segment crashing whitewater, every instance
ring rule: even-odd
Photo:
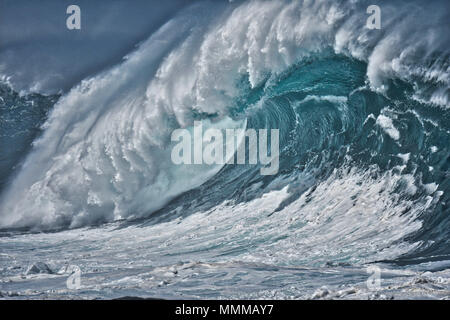
[[[61,95],[15,91],[14,84],[5,79],[1,85],[1,142],[12,150],[0,169],[0,295],[33,298],[115,298],[125,296],[176,298],[361,298],[378,299],[401,298],[448,298],[450,294],[449,144],[450,140],[449,64],[448,5],[444,2],[384,2],[381,30],[365,29],[367,3],[354,1],[251,1],[228,3],[200,2],[181,10],[116,65],[86,79]],[[210,128],[280,129],[279,173],[270,177],[261,175],[259,165],[176,165],[171,161],[172,131],[181,128],[191,129],[200,119]],[[68,265],[81,269],[81,286],[75,290],[66,288]],[[381,273],[381,286],[374,290],[368,283],[374,266]],[[7,125],[28,119],[26,128]],[[17,104],[23,108],[22,115],[17,114]],[[33,107],[44,111],[36,116]]]

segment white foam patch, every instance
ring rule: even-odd
[[[407,164],[409,161],[411,155],[410,153],[402,154],[400,153],[396,155],[402,160],[404,164]]]
[[[399,140],[400,138],[400,133],[395,127],[393,123],[392,119],[384,115],[381,114],[377,117],[376,121],[377,125],[378,125],[394,140]]]

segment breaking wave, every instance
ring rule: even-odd
[[[84,80],[61,97],[30,94],[19,96],[4,83],[2,88],[1,141],[19,155],[29,151],[26,147],[33,140],[32,148],[25,159],[12,155],[3,163],[0,225],[3,229],[20,228],[50,230],[96,225],[115,221],[143,219],[145,226],[185,217],[187,229],[191,217],[214,224],[216,236],[225,237],[239,248],[247,237],[267,245],[258,248],[267,263],[265,251],[270,250],[272,260],[288,261],[301,246],[303,254],[297,259],[310,259],[309,255],[337,256],[336,260],[406,258],[449,256],[449,155],[450,135],[448,6],[441,2],[384,2],[381,31],[365,29],[367,3],[352,1],[248,1],[228,5],[205,2],[194,4],[169,21],[116,66]],[[215,128],[280,128],[280,170],[276,176],[260,176],[258,167],[249,165],[177,166],[170,161],[172,145],[170,135],[174,129],[191,127],[199,118]],[[26,128],[6,125],[23,118],[10,101],[23,106],[32,104],[42,112],[34,117],[31,109],[23,109],[30,121]],[[201,217],[206,212],[215,218]]]

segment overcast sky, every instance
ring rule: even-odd
[[[48,93],[62,90],[66,91],[82,79],[120,61],[123,56],[130,52],[137,43],[144,40],[172,16],[193,1],[187,0],[81,0],[0,0],[0,76],[8,76],[16,90],[30,90]],[[81,9],[81,30],[68,30],[66,26],[67,7],[72,4],[77,4]]]

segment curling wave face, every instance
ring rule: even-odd
[[[172,237],[171,254],[185,256],[186,249],[212,261],[227,254],[244,261],[280,264],[319,264],[331,261],[354,263],[396,259],[400,261],[444,259],[449,255],[449,152],[450,138],[449,69],[448,5],[436,1],[441,10],[420,7],[412,3],[383,3],[383,26],[381,30],[367,30],[364,3],[343,1],[250,1],[226,5],[207,2],[193,5],[168,22],[117,66],[83,81],[58,100],[43,126],[42,135],[34,141],[32,150],[3,191],[0,204],[0,225],[3,229],[25,227],[34,230],[48,230],[79,227],[125,219],[146,218],[138,221],[149,233],[157,232],[162,243]],[[213,128],[280,128],[280,170],[276,176],[260,176],[258,166],[176,166],[170,161],[171,133],[176,128],[192,126],[200,118]],[[187,247],[186,239],[175,235],[196,234]]]

